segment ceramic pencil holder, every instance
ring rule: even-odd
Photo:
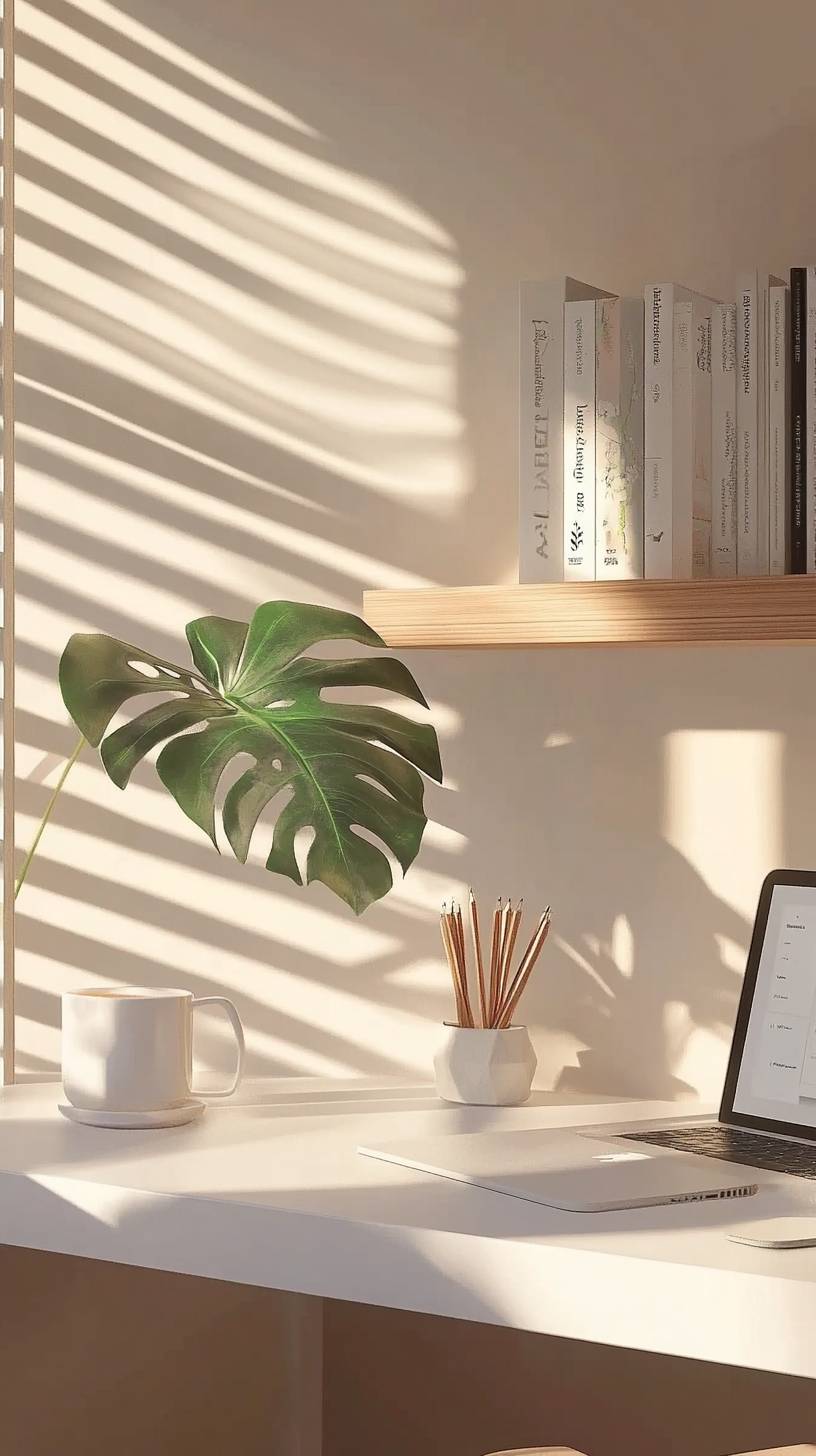
[[[503,1029],[466,1027],[445,1023],[440,1045],[434,1060],[436,1087],[440,1097],[452,1103],[493,1106],[518,1105],[529,1100],[537,1059],[526,1027],[512,1025]]]

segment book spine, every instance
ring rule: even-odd
[[[758,343],[759,318],[758,313],[759,280],[756,274],[740,277],[738,282],[737,315],[738,394],[737,401],[738,442],[737,469],[737,563],[739,576],[756,576],[767,572],[767,562],[763,565],[760,553],[761,546],[759,524],[761,487],[759,470],[761,445],[759,412],[760,394],[758,375],[759,352]]]
[[[771,575],[785,575],[789,569],[789,509],[787,422],[789,417],[788,370],[789,292],[785,285],[774,285],[769,289],[768,308],[768,346],[767,355],[769,518],[769,569]]]
[[[643,577],[643,377],[644,309],[641,299],[598,299],[596,313],[596,574],[599,579],[630,579]]]
[[[806,268],[792,268],[790,274],[791,308],[790,347],[790,537],[791,571],[796,575],[806,571],[805,460],[806,420]]]
[[[674,289],[668,284],[653,284],[645,288],[644,351],[644,571],[647,578],[670,578],[672,574],[672,370],[674,325],[673,314]]]
[[[520,285],[519,340],[519,577],[522,582],[553,582],[563,580],[563,315],[564,289],[557,283],[531,283]]]
[[[595,576],[595,516],[596,304],[591,300],[564,303],[564,432],[563,472],[564,486],[564,580],[592,580]]]
[[[692,389],[692,576],[709,577],[711,573],[712,503],[712,420],[711,355],[712,301],[696,295],[692,305],[692,320],[693,328],[691,365]]]
[[[770,509],[768,455],[768,378],[769,290],[767,275],[757,292],[757,422],[757,522],[758,568],[760,575],[768,575],[770,568],[770,549],[769,526]]]
[[[736,520],[736,307],[733,303],[715,306],[712,322],[712,574],[718,577],[735,576],[737,571]]]
[[[694,427],[693,376],[694,333],[693,306],[689,300],[674,304],[673,335],[672,426],[672,576],[677,579],[689,579],[693,574],[693,483],[694,461],[693,434]]]
[[[805,508],[806,570],[808,574],[816,574],[816,267],[807,267],[806,300],[805,419],[806,423],[805,444]]]

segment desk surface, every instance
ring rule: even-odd
[[[184,1128],[147,1132],[113,1132],[71,1125],[57,1111],[59,1089],[53,1084],[25,1084],[0,1092],[0,1243],[517,1327],[538,1332],[809,1377],[816,1377],[816,1249],[773,1252],[728,1243],[725,1232],[744,1219],[813,1208],[816,1184],[762,1173],[763,1191],[747,1202],[653,1208],[598,1216],[565,1213],[357,1155],[357,1144],[437,1133],[525,1127],[552,1130],[583,1124],[687,1115],[689,1110],[659,1103],[564,1104],[544,1093],[517,1109],[456,1108],[440,1103],[431,1090],[388,1083],[337,1083],[302,1079],[249,1083],[234,1099],[212,1105],[201,1122]]]

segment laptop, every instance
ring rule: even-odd
[[[816,1179],[816,872],[776,870],[768,875],[761,890],[718,1117],[616,1127],[550,1131],[531,1129],[416,1139],[357,1149],[361,1153],[553,1207],[588,1212],[747,1196],[757,1192],[760,1181],[747,1168]]]
[[[805,1178],[816,1178],[816,872],[775,870],[767,876],[761,889],[718,1117],[660,1126],[634,1126],[616,1135],[624,1140]]]

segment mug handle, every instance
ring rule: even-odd
[[[194,997],[192,1001],[192,1012],[206,1005],[217,1005],[223,1008],[231,1024],[237,1043],[237,1063],[233,1081],[227,1088],[215,1091],[191,1089],[196,1095],[215,1098],[227,1097],[236,1091],[242,1077],[245,1055],[245,1039],[242,1025],[236,1006],[227,997],[215,996]]]

